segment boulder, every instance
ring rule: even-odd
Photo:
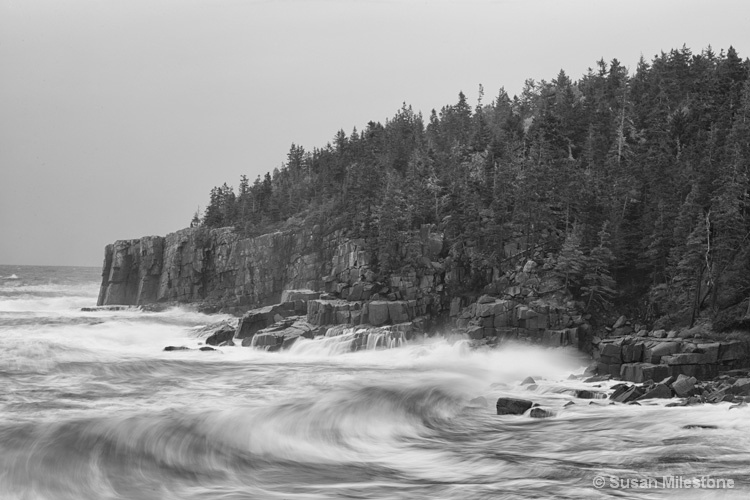
[[[267,350],[274,350],[269,347],[281,349],[291,347],[298,337],[314,338],[314,327],[300,317],[290,318],[257,332],[254,336],[253,340],[243,339],[242,345],[265,348]]]
[[[167,351],[178,351],[189,350],[191,349],[185,346],[167,346],[162,350]]]
[[[750,378],[739,378],[727,391],[733,394],[742,396],[746,396],[750,395]]]
[[[663,356],[668,356],[677,353],[680,347],[680,342],[666,342],[652,341],[656,343],[647,349],[644,355],[644,361],[653,364],[658,364]]]
[[[680,374],[677,378],[672,384],[672,388],[678,397],[685,397],[689,396],[691,392],[695,389],[695,385],[698,381],[693,377],[689,377],[685,375]]]
[[[278,304],[248,311],[242,317],[239,322],[234,337],[241,339],[251,337],[257,332],[276,322],[280,318],[288,317],[294,314],[294,303],[287,303],[285,304]]]
[[[264,348],[270,346],[274,346],[279,345],[283,343],[284,337],[275,335],[273,332],[267,332],[263,333],[259,333],[254,336],[251,344],[255,347],[259,347]]]
[[[539,407],[535,407],[530,409],[529,416],[532,418],[547,418],[554,417],[555,413],[549,410]]]
[[[585,390],[575,390],[575,397],[582,399],[602,399],[606,398],[605,394],[597,391]]]
[[[660,398],[663,399],[668,399],[672,397],[672,390],[664,384],[656,384],[651,388],[642,396],[641,396],[635,400],[637,401]]]
[[[671,375],[658,382],[660,383],[671,387],[672,385],[676,380],[677,376],[673,376]]]
[[[235,334],[235,328],[229,325],[225,325],[216,331],[205,340],[206,344],[211,345],[217,346],[226,342],[232,340]]]
[[[496,405],[497,415],[521,415],[531,408],[533,404],[531,401],[512,398],[498,398]]]
[[[521,385],[535,384],[536,382],[531,376],[527,377],[521,382]]]
[[[645,391],[640,387],[634,385],[632,386],[625,386],[618,389],[609,397],[613,401],[623,403],[628,403],[637,399],[644,395]]]
[[[727,395],[724,389],[717,389],[711,391],[705,396],[705,400],[710,403],[718,403],[724,401]]]
[[[615,330],[625,325],[627,319],[624,315],[619,317],[615,323],[613,324],[612,329]]]
[[[477,304],[483,304],[494,303],[496,299],[493,297],[489,295],[481,295],[477,301]]]
[[[618,328],[613,330],[612,335],[616,337],[622,337],[630,335],[633,333],[633,328],[630,326],[622,326]]]

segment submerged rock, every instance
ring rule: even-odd
[[[132,310],[137,311],[141,309],[138,307],[128,306],[110,305],[105,306],[87,307],[83,307],[79,310],[82,312],[108,312],[117,311]]]
[[[481,396],[472,399],[468,402],[470,406],[481,407],[486,407],[488,403],[487,399]]]
[[[185,346],[167,346],[162,350],[165,351],[176,351],[189,350],[191,349]]]
[[[496,405],[497,415],[521,415],[531,408],[534,402],[526,400],[511,398],[498,398]]]
[[[554,417],[555,413],[549,410],[539,407],[535,407],[530,410],[529,415],[532,418],[547,418]]]

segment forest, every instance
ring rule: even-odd
[[[618,60],[600,61],[576,82],[562,70],[550,81],[527,80],[521,93],[512,97],[502,88],[491,98],[480,85],[477,103],[470,104],[461,91],[457,102],[432,111],[427,118],[405,103],[385,124],[370,121],[364,130],[338,131],[328,145],[310,150],[292,143],[284,165],[251,182],[242,175],[237,191],[226,184],[212,189],[205,213],[194,215],[193,224],[211,227],[234,226],[241,235],[253,236],[295,224],[319,224],[329,231],[340,230],[371,243],[382,276],[410,263],[395,249],[422,225],[431,224],[444,233],[451,262],[466,268],[465,291],[481,290],[506,263],[505,245],[518,241],[529,254],[543,255],[545,268],[560,275],[569,291],[592,308],[626,308],[644,319],[691,326],[701,314],[712,319],[718,330],[750,324],[750,91],[750,63],[731,48],[715,53],[710,47],[696,54],[684,46],[639,62],[632,75]]]

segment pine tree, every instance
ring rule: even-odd
[[[599,238],[599,245],[592,249],[589,256],[585,261],[585,272],[583,278],[583,284],[581,288],[582,295],[587,299],[587,309],[593,304],[603,307],[611,305],[611,300],[618,294],[615,290],[616,284],[612,276],[610,268],[613,261],[613,255],[610,249],[610,235],[608,231],[608,223],[605,222],[598,234]]]
[[[556,263],[553,269],[553,273],[563,282],[565,287],[577,295],[585,281],[583,279],[588,264],[587,259],[582,249],[582,228],[576,222],[566,236],[565,240],[558,255]]]

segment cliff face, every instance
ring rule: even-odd
[[[392,276],[386,285],[377,283],[370,266],[371,256],[364,241],[347,239],[339,232],[323,235],[314,227],[296,231],[276,232],[252,238],[241,239],[229,228],[212,229],[198,228],[184,229],[163,237],[151,236],[133,240],[119,240],[106,247],[98,305],[142,305],[163,302],[199,303],[206,309],[237,313],[278,302],[284,290],[303,288],[330,292],[346,300],[359,300],[364,296],[375,296],[378,292],[388,300],[409,299],[426,311],[426,303],[439,312],[444,301],[441,297],[443,278],[442,267],[437,262],[443,243],[442,235],[425,228],[420,233],[417,252],[421,255],[423,263],[402,275]]]
[[[285,288],[315,287],[330,265],[330,240],[315,235],[313,230],[271,233],[254,238],[241,239],[229,228],[207,230],[203,228],[188,228],[169,234],[165,237],[151,236],[133,240],[120,240],[106,247],[101,288],[97,305],[127,304],[141,305],[159,302],[200,302],[209,308],[220,308],[231,311],[277,302]]]

